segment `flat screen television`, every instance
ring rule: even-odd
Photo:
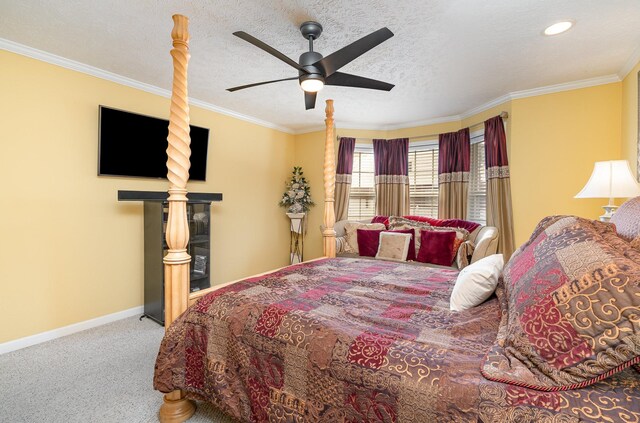
[[[99,142],[98,175],[161,178],[167,178],[167,139],[169,122],[166,120],[123,111],[103,106],[99,106]],[[209,133],[209,129],[190,125],[191,145],[191,155],[190,180],[206,181],[207,154]]]

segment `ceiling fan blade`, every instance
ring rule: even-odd
[[[378,90],[389,91],[394,87],[394,84],[350,74],[336,72],[325,79],[325,84],[328,85],[352,87],[372,89]]]
[[[384,27],[323,58],[313,65],[318,66],[324,70],[325,77],[329,76],[348,63],[390,38],[394,35],[388,28]]]
[[[297,77],[290,77],[292,78],[287,78],[275,80],[267,81],[256,83],[240,86],[235,87],[227,89],[227,91],[232,92],[243,89],[261,85],[290,80],[296,80],[299,78]]]
[[[284,62],[297,69],[305,73],[310,73],[301,66],[296,62],[277,50],[263,42],[252,36],[243,31],[237,31],[232,34],[250,43],[263,50]]]
[[[305,106],[306,110],[313,109],[315,108],[315,106],[317,94],[316,92],[305,92]]]

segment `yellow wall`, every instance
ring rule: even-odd
[[[621,83],[613,83],[599,86],[513,100],[512,105],[510,164],[516,245],[525,242],[539,220],[548,215],[557,214],[572,214],[595,219],[604,211],[600,207],[607,202],[602,199],[573,199],[574,195],[580,191],[589,178],[596,161],[619,159],[620,149]]]
[[[582,188],[588,179],[595,161],[621,158],[621,111],[622,97],[621,82],[597,86],[514,100],[505,103],[460,121],[389,131],[343,130],[337,129],[336,133],[341,136],[393,138],[417,136],[452,131],[469,126],[476,130],[483,121],[504,111],[510,113],[507,122],[507,144],[511,169],[512,195],[516,246],[525,242],[540,219],[550,214],[573,214],[595,219],[603,212],[600,206],[607,201],[596,199],[573,199],[574,195]],[[317,206],[309,216],[309,231],[305,240],[305,258],[310,259],[322,255],[322,240],[318,227],[322,222],[323,183],[322,178],[324,132],[315,132],[296,136],[296,164],[302,166],[309,177]]]
[[[307,214],[306,220],[306,225],[307,231],[304,238],[304,260],[315,258],[322,256],[322,238],[319,227],[322,223],[323,217],[324,197],[323,174],[324,142],[325,133],[322,131],[296,135],[295,140],[295,166],[301,166],[310,187],[311,197],[315,204]]]
[[[125,110],[164,118],[168,117],[169,99],[4,51],[0,51],[0,129],[0,179],[2,183],[0,230],[0,343],[141,305],[143,301],[143,219],[141,203],[123,203],[116,200],[118,190],[167,190],[167,181],[97,176],[98,105],[102,104]],[[283,189],[283,183],[294,164],[294,136],[197,108],[191,108],[191,123],[211,129],[209,147],[207,182],[192,182],[188,187],[190,191],[223,193],[225,200],[212,206],[212,269],[214,284],[286,265],[288,258],[288,221],[277,204]]]
[[[638,80],[640,69],[640,62],[626,75],[622,82],[622,133],[621,158],[628,160],[635,175],[638,161],[638,139],[639,135],[638,128]]]

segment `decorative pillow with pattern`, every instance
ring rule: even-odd
[[[428,229],[433,227],[429,223],[412,220],[397,216],[390,216],[389,219],[389,226],[388,224],[390,230],[406,230],[411,229],[415,230],[415,247],[416,255],[420,248],[420,231],[423,229]]]
[[[475,244],[470,241],[465,241],[461,243],[456,255],[454,261],[458,269],[461,270],[470,264],[470,261],[473,254],[475,248]]]
[[[357,237],[357,229],[373,229],[382,230],[386,229],[384,224],[380,223],[375,223],[371,224],[356,222],[349,222],[344,225],[346,242],[344,246],[344,251],[348,253],[355,253],[359,254],[358,242]]]
[[[544,391],[570,390],[587,386],[640,362],[640,253],[627,242],[617,236],[613,225],[572,216],[553,216],[541,220],[530,239],[511,257],[503,272],[504,285],[507,307],[507,317],[501,324],[496,343],[486,355],[482,370],[483,376],[492,380]]]
[[[631,199],[622,204],[614,214],[611,219],[611,223],[615,224],[618,235],[627,241],[631,241],[640,236],[640,196]]]
[[[342,235],[344,236],[336,236],[335,241],[336,239],[336,254],[346,252],[346,248],[347,243],[346,242],[346,235]]]
[[[418,221],[398,216],[389,216],[389,230],[401,230],[412,229],[416,230],[415,243],[416,256],[420,249],[421,238],[420,233],[422,230],[426,230],[446,232],[455,231],[456,233],[456,239],[452,247],[452,256],[455,260],[459,248],[462,243],[468,240],[470,234],[469,231],[463,228],[455,227],[445,227],[433,226],[426,222]]]
[[[379,246],[375,258],[378,259],[384,259],[398,261],[406,261],[412,236],[411,234],[400,233],[396,232],[381,232],[379,236]]]

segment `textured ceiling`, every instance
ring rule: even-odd
[[[192,98],[297,131],[318,127],[324,120],[324,99],[333,98],[336,103],[336,117],[338,125],[363,127],[400,126],[407,123],[458,115],[510,92],[614,74],[622,68],[640,45],[640,2],[636,0],[476,0],[324,1],[244,0],[224,1],[120,0],[0,0],[0,37],[165,89],[170,89],[172,67],[169,52],[172,13],[180,13],[190,17],[191,59],[189,70],[189,93]],[[299,34],[298,25],[307,20],[317,20],[325,29],[315,44],[315,49],[325,56],[375,30],[387,25],[396,35],[340,70],[346,72],[393,83],[397,86],[390,92],[341,87],[327,87],[319,93],[316,110],[305,111],[302,91],[294,80],[228,93],[225,88],[260,81],[297,76],[297,71],[248,43],[231,35],[233,31],[243,30],[271,45],[296,61],[307,48],[307,41]],[[550,24],[565,19],[576,21],[575,27],[565,34],[552,37],[541,36],[543,29]]]

